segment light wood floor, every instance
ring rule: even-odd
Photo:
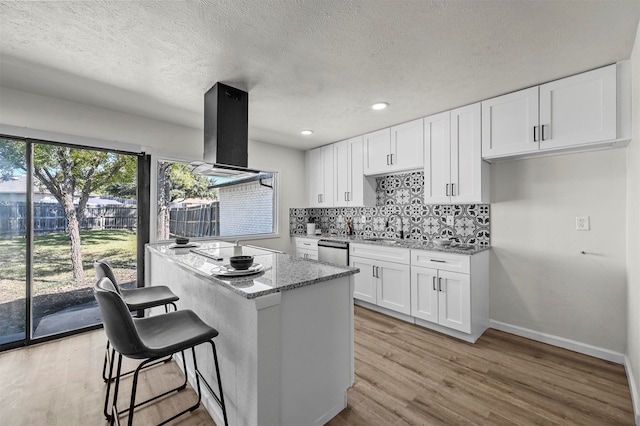
[[[606,425],[634,425],[632,405],[628,384],[623,366],[490,329],[473,345],[456,340],[356,306],[355,327],[355,383],[348,393],[348,407],[330,422],[330,426],[351,425],[452,425],[466,424],[489,425]]]
[[[553,425],[633,425],[632,403],[623,366],[489,329],[474,346],[356,306],[355,384],[348,392],[348,408],[330,422],[331,426],[354,425],[452,425],[467,424],[490,425],[536,424]],[[105,425],[102,409],[105,386],[100,378],[105,340],[101,330],[53,342],[0,354],[0,425]],[[135,413],[135,423],[141,425],[154,424],[191,403],[196,395],[190,389]],[[141,380],[141,393],[166,389],[180,377],[175,363],[154,369]],[[214,425],[202,407],[193,413],[182,417],[172,424],[193,425]],[[129,381],[122,384],[127,390]]]

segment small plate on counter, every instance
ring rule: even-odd
[[[224,276],[241,276],[254,274],[262,271],[265,267],[261,264],[255,263],[246,270],[238,270],[233,268],[229,264],[215,267],[211,270],[211,274],[215,275]]]
[[[199,244],[195,243],[191,243],[181,244],[173,243],[167,247],[170,249],[183,248],[194,248],[199,247]]]

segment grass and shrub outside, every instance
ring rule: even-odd
[[[98,259],[107,258],[113,266],[119,285],[136,281],[136,257],[137,245],[135,232],[124,230],[87,230],[80,232],[82,244],[81,248],[85,278],[81,284],[74,281],[70,257],[70,243],[67,233],[61,232],[35,235],[34,239],[33,268],[33,309],[34,319],[93,299],[92,288],[96,280],[93,262]],[[26,241],[24,237],[0,239],[0,335],[9,334],[24,327],[24,313],[26,278]]]

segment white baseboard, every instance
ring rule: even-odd
[[[559,347],[605,360],[621,364],[625,364],[625,355],[617,352],[602,348],[597,347],[576,341],[548,334],[493,320],[489,320],[489,327],[495,329],[544,343]]]
[[[640,402],[638,394],[638,389],[636,385],[634,377],[633,372],[629,358],[625,354],[624,359],[624,364],[627,377],[629,384],[632,401],[635,419],[635,425],[640,426]]]

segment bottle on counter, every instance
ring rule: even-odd
[[[235,245],[233,248],[233,256],[240,256],[243,254],[242,247],[239,243],[238,239],[235,243]]]
[[[351,236],[352,234],[353,236],[353,230],[352,225],[350,220],[348,220],[346,226],[347,224],[347,235]]]

